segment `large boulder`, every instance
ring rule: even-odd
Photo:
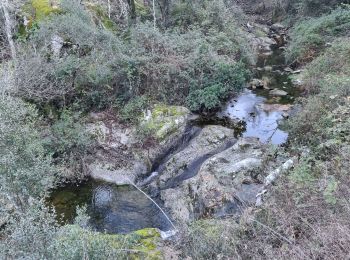
[[[148,129],[154,132],[155,137],[161,142],[167,139],[171,135],[179,131],[182,131],[186,125],[188,118],[191,113],[187,108],[179,106],[168,106],[160,104],[155,105],[153,109],[146,112],[144,117],[141,121],[141,127]]]
[[[87,126],[88,130],[95,138],[97,144],[95,150],[92,155],[88,158],[86,167],[89,174],[92,178],[114,183],[121,185],[133,183],[140,177],[148,173],[155,159],[162,153],[169,148],[182,136],[186,126],[190,111],[184,107],[157,105],[151,110],[147,112],[141,120],[140,128],[147,128],[152,130],[158,142],[151,147],[143,147],[138,144],[136,129],[120,124],[115,120],[115,116],[104,113],[95,113],[90,115],[90,122]]]
[[[255,204],[255,195],[259,192],[262,185],[257,180],[263,166],[263,159],[264,149],[262,144],[255,138],[243,138],[231,147],[211,157],[204,162],[196,176],[184,181],[175,187],[161,191],[161,197],[175,220],[182,222],[186,222],[192,219],[196,219],[213,215],[222,215],[235,213],[242,204]]]

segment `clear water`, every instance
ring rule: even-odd
[[[288,96],[278,97],[274,97],[269,94],[269,90],[262,89],[252,90],[246,90],[237,97],[231,99],[225,106],[220,113],[219,115],[234,119],[239,119],[245,122],[246,126],[241,135],[245,137],[256,137],[265,143],[270,143],[278,145],[285,143],[288,138],[288,133],[279,128],[279,121],[283,119],[283,114],[286,112],[279,110],[279,105],[293,104],[295,98],[300,95],[299,89],[293,85],[288,73],[284,72],[285,64],[285,59],[282,50],[277,47],[274,47],[272,55],[268,56],[260,55],[257,64],[257,69],[254,76],[259,79],[269,79],[268,87],[271,89],[279,89],[287,92]],[[265,104],[272,105],[268,111],[263,108]],[[266,69],[267,65],[271,68]]]
[[[52,192],[50,200],[50,204],[54,206],[58,215],[62,223],[71,223],[74,219],[76,215],[76,207],[86,205],[87,207],[87,212],[90,217],[90,226],[95,230],[110,233],[127,233],[136,230],[153,227],[165,231],[170,230],[171,226],[159,209],[155,206],[153,202],[132,186],[120,186],[98,181],[90,180],[78,185],[69,185],[58,189]]]
[[[279,129],[278,124],[279,120],[283,119],[283,111],[264,111],[261,105],[266,103],[267,99],[265,97],[259,96],[251,91],[246,89],[239,97],[235,99],[230,100],[223,111],[223,115],[228,117],[237,118],[247,123],[245,129],[242,134],[243,137],[257,137],[261,141],[265,143],[270,142],[277,145],[286,142],[288,137],[288,133]]]

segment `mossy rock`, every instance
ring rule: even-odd
[[[31,5],[33,8],[35,12],[35,20],[38,21],[39,21],[45,18],[51,14],[54,13],[58,13],[59,11],[58,5],[58,1],[40,0],[31,0]]]
[[[38,22],[44,19],[50,15],[54,13],[60,13],[61,11],[59,7],[59,0],[31,0],[24,4],[21,10],[21,15],[24,23],[19,24],[17,33],[17,37],[23,39],[27,38],[31,30],[37,26]]]
[[[151,116],[145,120],[141,120],[141,126],[146,129],[151,130],[154,134],[158,141],[162,141],[168,136],[173,134],[180,129],[186,124],[187,118],[190,112],[187,108],[179,106],[167,106],[162,104],[158,104],[154,106],[151,112]]]
[[[150,259],[154,260],[163,259],[161,251],[157,250],[157,245],[161,240],[159,231],[157,229],[151,228],[142,229],[129,234],[108,234],[90,231],[91,230],[86,230],[77,225],[66,225],[63,229],[60,236],[56,240],[57,245],[63,247],[61,248],[76,246],[77,255],[79,255],[83,248],[79,248],[81,245],[81,241],[84,241],[84,250],[88,255],[92,257],[101,249],[111,252],[117,252],[118,257],[123,257],[118,253],[121,252],[129,259]]]

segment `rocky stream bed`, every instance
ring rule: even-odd
[[[265,158],[269,144],[281,145],[287,141],[288,133],[279,128],[280,121],[289,116],[293,111],[292,104],[300,92],[290,78],[294,71],[286,67],[283,54],[285,41],[285,35],[282,27],[271,28],[270,37],[257,41],[260,49],[253,79],[240,95],[232,97],[218,113],[204,120],[190,113],[187,109],[180,107],[157,107],[145,114],[145,124],[152,124],[159,128],[157,135],[161,141],[157,149],[134,149],[133,131],[121,126],[101,114],[92,115],[89,129],[97,136],[99,146],[87,164],[91,177],[80,185],[72,184],[57,189],[52,192],[49,203],[54,206],[58,214],[64,214],[61,221],[70,222],[74,219],[77,206],[87,205],[87,210],[90,217],[90,225],[96,230],[111,233],[126,233],[136,230],[151,227],[166,231],[173,227],[156,205],[130,183],[136,184],[160,205],[175,223],[187,222],[196,219],[210,217],[222,217],[239,213],[244,206],[256,204],[259,196],[271,178],[276,177],[280,171],[289,166],[287,158],[281,158],[272,162],[266,162]]]

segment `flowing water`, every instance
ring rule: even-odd
[[[153,202],[132,186],[118,186],[103,182],[89,180],[78,185],[71,184],[53,191],[50,198],[49,203],[54,206],[58,214],[63,215],[60,220],[64,223],[72,222],[76,214],[76,207],[86,205],[88,214],[90,218],[90,226],[97,231],[105,231],[109,233],[125,233],[144,228],[153,227],[166,231],[170,229],[171,225]],[[258,60],[255,73],[255,78],[267,80],[269,88],[284,90],[289,95],[281,97],[274,97],[270,95],[269,90],[246,90],[238,96],[230,99],[217,116],[220,120],[212,120],[228,127],[228,121],[237,122],[237,120],[244,122],[244,127],[239,131],[237,125],[233,126],[236,132],[243,136],[250,137],[257,137],[264,143],[270,142],[274,144],[282,144],[288,139],[288,133],[282,130],[278,126],[285,113],[285,109],[299,94],[289,78],[288,73],[284,72],[284,58],[282,49],[275,47],[272,55],[268,56],[261,55]],[[196,126],[189,127],[182,139],[157,159],[151,170],[161,173],[166,162],[170,159],[172,155],[186,148],[188,144],[201,130],[203,123]],[[202,164],[209,158],[233,145],[233,143],[228,143],[214,151],[209,151],[203,156],[194,160],[184,172],[175,178],[168,181],[162,189],[173,188],[184,180],[188,179],[196,175]],[[226,205],[234,211],[237,205]]]

